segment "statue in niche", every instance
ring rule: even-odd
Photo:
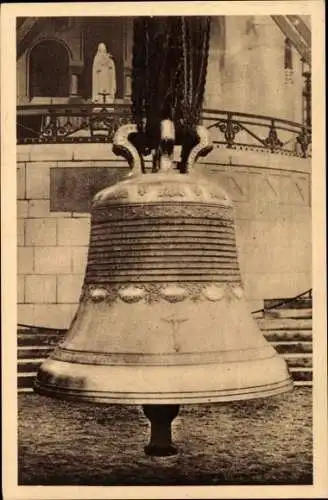
[[[97,52],[94,58],[92,73],[92,102],[102,104],[113,104],[115,97],[117,88],[116,87],[116,74],[115,63],[112,55],[108,53],[105,43],[99,43]]]

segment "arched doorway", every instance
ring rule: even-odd
[[[38,44],[31,50],[29,64],[29,93],[30,99],[37,97],[68,97],[69,91],[69,58],[67,50],[61,43],[53,40],[44,40]]]

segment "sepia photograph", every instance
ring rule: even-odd
[[[328,488],[322,469],[327,463],[327,358],[324,244],[325,225],[324,194],[323,74],[324,58],[324,3],[300,2],[201,2],[173,2],[117,4],[33,4],[7,11],[1,27],[2,44],[13,57],[2,54],[2,94],[9,95],[3,120],[4,175],[2,185],[3,267],[17,255],[13,269],[5,269],[3,290],[4,331],[4,427],[14,432],[6,446],[8,483],[6,499],[87,498],[274,498],[325,498]],[[5,79],[4,66],[12,76],[12,85]]]

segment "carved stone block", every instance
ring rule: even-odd
[[[97,192],[105,188],[114,184],[123,178],[129,171],[128,167],[109,168],[105,167],[68,167],[64,168],[55,168],[50,170],[50,211],[73,212],[90,212],[91,204],[93,198]]]

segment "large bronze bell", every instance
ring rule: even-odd
[[[36,389],[40,393],[68,399],[106,403],[141,404],[152,423],[154,448],[170,443],[170,428],[160,423],[160,415],[168,422],[174,418],[179,404],[221,402],[262,397],[278,394],[290,389],[292,384],[285,362],[265,339],[251,315],[245,297],[239,269],[232,204],[226,193],[217,185],[191,172],[185,175],[172,168],[168,156],[163,155],[160,172],[155,173],[136,172],[123,181],[98,193],[94,199],[92,210],[90,243],[86,273],[78,310],[66,337],[42,365],[37,376]]]

